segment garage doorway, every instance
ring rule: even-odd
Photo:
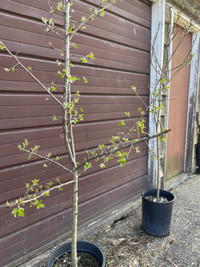
[[[179,174],[184,171],[185,147],[186,135],[187,121],[188,99],[190,76],[190,65],[187,66],[183,67],[183,69],[172,78],[170,85],[169,102],[168,125],[168,129],[171,129],[171,132],[168,136],[166,154],[166,162],[165,175],[166,181],[174,176]],[[177,71],[176,67],[180,65],[188,56],[191,50],[192,46],[192,33],[189,32],[185,37],[172,58],[172,76]],[[176,34],[172,45],[172,51],[177,48],[181,38],[184,33],[184,29],[180,26],[177,25],[175,30]]]

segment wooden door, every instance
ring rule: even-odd
[[[190,65],[183,67],[183,69],[172,78],[170,86],[169,103],[168,128],[172,130],[168,137],[167,146],[165,176],[167,180],[174,176],[184,171],[185,145],[187,121],[188,92],[189,89]],[[176,67],[180,65],[184,61],[191,49],[192,41],[192,34],[190,33],[185,36],[183,41],[172,58],[172,70],[173,68],[172,76],[177,71]],[[173,52],[177,46],[183,33],[184,29],[179,26],[176,27],[177,33],[173,42]]]

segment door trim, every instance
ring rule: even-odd
[[[194,163],[195,135],[195,124],[196,120],[198,99],[199,85],[199,74],[200,64],[199,60],[200,52],[199,54],[200,48],[200,32],[194,32],[192,35],[192,52],[194,56],[191,61],[190,74],[189,91],[188,100],[188,104],[186,130],[185,154],[184,167],[184,171],[190,173],[194,172],[195,170]]]
[[[149,103],[151,103],[152,92],[154,91],[155,86],[160,86],[157,83],[159,70],[156,68],[162,68],[163,64],[164,52],[164,43],[165,21],[165,0],[159,0],[152,4],[152,10],[151,33],[151,55],[154,53],[154,56],[151,56],[150,75]],[[156,180],[157,160],[152,159],[151,153],[149,152],[148,159],[148,183],[149,187],[156,185]],[[153,115],[150,111],[149,116],[149,135],[151,136],[156,133],[156,126]],[[154,155],[157,156],[157,139],[155,138],[149,141],[149,151],[150,151],[154,151]]]

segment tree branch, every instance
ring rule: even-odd
[[[4,47],[2,48],[5,49],[12,58],[15,59],[15,60],[18,64],[19,65],[36,81],[53,99],[62,107],[63,107],[63,105],[61,101],[50,92],[49,88],[48,88],[36,77],[33,74],[28,68],[23,65],[16,55],[15,55],[5,46],[3,42],[0,41],[0,45]]]
[[[84,166],[86,162],[89,162],[96,159],[100,157],[102,158],[104,156],[110,155],[117,152],[122,150],[128,148],[132,147],[138,144],[143,142],[147,142],[152,139],[166,134],[170,132],[172,130],[170,129],[164,131],[154,135],[145,137],[125,145],[122,145],[121,147],[114,149],[109,150],[111,151],[105,151],[104,153],[96,155],[90,158],[89,158],[85,161],[78,165],[77,169],[79,169],[83,166]]]
[[[38,157],[39,158],[44,159],[42,160],[46,160],[62,168],[68,172],[72,173],[72,172],[71,170],[67,168],[63,165],[58,162],[53,160],[53,159],[43,156],[37,153],[30,150],[24,148],[20,148],[20,150],[29,154],[29,155],[33,155]]]
[[[35,202],[38,199],[42,197],[47,196],[48,193],[56,189],[58,189],[69,184],[71,184],[75,181],[72,180],[62,183],[59,184],[54,186],[39,193],[38,194],[38,195],[33,194],[34,196],[30,198],[29,198],[26,196],[23,198],[20,199],[23,201],[23,205],[29,203]],[[19,204],[15,202],[17,201],[11,201],[13,202],[8,202],[10,203],[0,205],[0,208],[5,207],[13,207],[18,205]]]

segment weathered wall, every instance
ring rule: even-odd
[[[186,13],[187,15],[191,16],[191,14],[195,14],[196,19],[199,21],[200,17],[200,1],[198,0],[169,0],[166,2],[173,4],[173,6],[178,7],[176,8],[182,12]]]
[[[150,39],[150,6],[138,0],[124,0],[108,10],[104,19],[98,18],[87,26],[88,33],[80,32],[74,40],[79,46],[77,54],[86,54],[93,50],[96,60],[86,67],[76,63],[73,72],[78,76],[85,75],[88,79],[88,85],[78,84],[78,88],[82,93],[81,103],[85,112],[85,121],[75,128],[76,148],[81,158],[85,148],[90,148],[100,144],[108,142],[109,138],[120,130],[117,120],[125,118],[124,111],[132,112],[133,116],[138,116],[137,108],[142,105],[130,92],[130,86],[135,85],[144,101],[148,103],[149,63]],[[45,182],[52,180],[57,177],[67,180],[68,178],[61,168],[51,165],[48,169],[43,169],[43,162],[33,157],[30,161],[26,161],[26,156],[17,149],[18,144],[26,138],[31,141],[31,145],[38,144],[41,148],[41,152],[47,154],[50,150],[53,155],[58,154],[64,164],[68,165],[62,140],[59,136],[62,129],[59,121],[51,121],[52,114],[58,115],[62,112],[53,100],[45,101],[46,96],[41,87],[37,84],[21,69],[17,66],[15,72],[8,74],[4,72],[4,67],[10,67],[14,62],[4,52],[0,56],[0,194],[0,203],[16,198],[23,194],[25,190],[24,184],[35,178]],[[49,41],[61,48],[63,43],[52,35],[44,32],[44,28],[40,18],[48,16],[48,8],[47,1],[17,0],[1,0],[0,11],[0,38],[14,53],[19,52],[19,56],[23,63],[32,67],[33,73],[46,84],[50,84],[52,80],[62,86],[58,76],[55,61],[58,54],[47,46]],[[10,214],[10,209],[0,208],[0,266],[4,266],[30,253],[54,240],[70,229],[71,223],[71,187],[69,186],[60,195],[56,192],[52,193],[52,197],[45,201],[46,208],[40,211],[28,210],[26,217],[21,219],[16,219]],[[121,168],[113,162],[108,169],[98,172],[96,167],[80,179],[80,194],[79,203],[80,207],[79,220],[80,224],[94,220],[106,212],[136,196],[146,186],[147,162],[147,150],[145,146],[141,146],[141,153],[132,155],[129,162],[125,167]],[[98,1],[75,1],[74,7],[76,11],[73,19],[78,20],[81,15],[87,15],[89,5],[95,5]],[[64,20],[58,14],[55,18],[57,24],[61,26]],[[57,91],[57,96],[61,96],[62,88]]]

